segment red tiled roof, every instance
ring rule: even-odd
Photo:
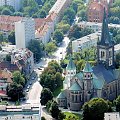
[[[4,61],[0,63],[0,70],[4,70],[6,67],[9,71],[13,72],[12,71],[20,70],[19,69],[16,64],[11,64],[10,62]]]
[[[22,20],[23,17],[17,16],[10,16],[4,15],[0,15],[0,30],[9,31],[11,31],[15,29],[15,27],[14,23],[19,21]],[[35,20],[35,29],[37,29],[45,23],[45,18],[37,18],[33,19]]]

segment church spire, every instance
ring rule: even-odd
[[[104,9],[104,13],[103,20],[102,29],[101,40],[99,41],[98,42],[99,45],[108,46],[112,46],[113,44],[113,43],[110,37],[108,26],[108,22],[105,8]]]

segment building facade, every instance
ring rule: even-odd
[[[26,105],[18,106],[9,106],[1,105],[0,108],[0,120],[41,120],[41,106],[37,104],[31,104],[33,105],[29,104],[24,104]]]
[[[72,41],[72,52],[79,52],[83,50],[88,49],[92,47],[96,47],[97,46],[97,42],[99,38],[100,40],[100,36],[101,32],[95,32],[97,33],[93,33],[84,37],[80,38],[76,40]]]
[[[89,28],[93,30],[95,31],[93,32],[101,31],[102,27],[102,23],[91,22],[87,22],[83,21],[84,22],[79,22],[78,25],[79,27],[84,28]],[[109,26],[107,27],[111,28],[115,28],[120,29],[120,25],[118,24],[113,24],[111,23],[107,25]]]
[[[20,9],[22,5],[22,0],[0,0],[0,6],[7,5],[8,5],[12,6],[15,10],[16,11],[20,10]]]
[[[30,18],[24,18],[20,21],[19,22],[15,22],[15,32],[16,46],[17,49],[21,48],[25,48],[28,47],[30,41],[35,39],[35,23],[34,19]]]
[[[89,3],[88,7],[87,16],[89,22],[99,22],[97,23],[102,22],[103,18],[104,8],[106,11],[108,15],[108,4],[107,0],[100,0],[102,1],[97,0],[93,0]]]
[[[114,50],[114,43],[110,36],[108,28],[108,24],[105,12],[104,10],[104,18],[102,28],[101,39],[98,41],[97,46],[97,64],[93,67],[91,67],[90,63],[87,61],[82,71],[78,73],[76,73],[76,67],[73,61],[71,57],[68,66],[67,64],[66,72],[66,76],[64,82],[63,81],[64,90],[58,95],[57,100],[60,107],[66,107],[71,109],[69,110],[73,110],[78,111],[83,104],[93,98],[102,98],[110,100],[114,100],[120,93],[120,71],[119,69],[115,69]]]
[[[104,116],[104,120],[120,120],[120,117],[119,112],[112,112],[110,113],[105,113]]]

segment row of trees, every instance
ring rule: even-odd
[[[24,97],[23,87],[24,87],[26,82],[24,77],[19,71],[15,71],[13,74],[13,83],[10,84],[7,89],[7,93],[8,97],[10,97],[12,101],[16,101],[20,99],[22,97]]]
[[[116,109],[115,111],[120,112],[120,97],[119,95],[116,99],[116,100],[113,101],[113,103],[107,100],[105,100],[101,98],[95,98],[85,103],[83,107],[83,120],[103,120],[104,118],[104,113],[108,112],[112,112],[114,111],[113,109],[114,106]]]
[[[52,92],[62,85],[63,78],[62,75],[62,69],[58,63],[56,61],[52,60],[52,61],[48,63],[48,67],[44,69],[44,70],[40,77],[40,84],[45,88],[49,88]]]
[[[51,8],[54,4],[56,1],[57,0],[22,0],[22,6],[20,10],[16,12],[15,12],[14,8],[11,6],[2,6],[0,7],[0,11],[2,15],[6,15],[21,16],[29,16],[35,18],[42,18],[46,17],[46,16]]]
[[[110,23],[119,24],[120,22],[120,13],[119,15],[120,12],[120,8],[119,10],[120,5],[120,1],[119,0],[115,0],[115,1],[112,5],[111,7],[110,5],[109,14],[109,21]]]

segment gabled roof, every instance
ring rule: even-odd
[[[73,84],[69,89],[69,90],[74,91],[81,91],[82,90],[79,84],[77,83],[79,82],[74,82]]]
[[[83,80],[83,73],[81,72],[75,75],[75,78],[76,76],[79,80]]]
[[[66,98],[63,90],[61,93],[60,91],[60,94],[56,97],[60,99],[65,99]]]
[[[87,61],[83,70],[83,72],[92,72],[93,71],[91,66],[89,62]]]
[[[73,61],[71,56],[70,55],[70,59],[68,64],[66,68],[66,70],[75,70],[76,68],[76,67]]]
[[[105,66],[103,64],[97,64],[96,66],[93,67],[93,72],[94,74],[98,79],[103,79],[106,83],[109,83],[113,81],[116,79],[116,75],[118,74],[114,71],[114,69],[111,68],[111,69],[106,69]],[[117,74],[115,75],[115,73]],[[114,72],[113,71],[114,71]]]

